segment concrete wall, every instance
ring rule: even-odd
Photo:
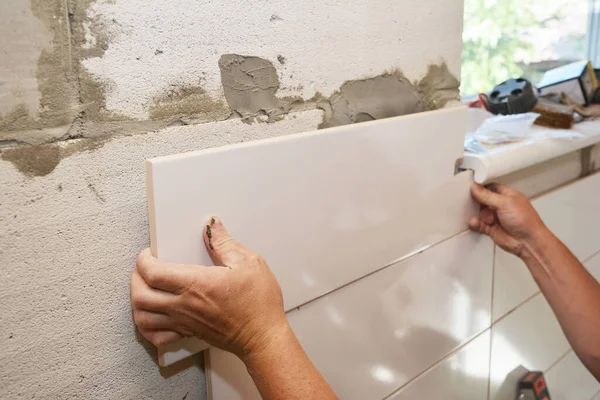
[[[144,158],[152,157],[438,108],[456,99],[460,64],[462,0],[377,0],[357,3],[344,0],[266,1],[146,0],[2,0],[0,8],[0,398],[183,399],[203,398],[204,378],[199,357],[165,371],[155,365],[155,349],[136,335],[130,312],[128,278],[138,252],[149,244],[145,190]]]

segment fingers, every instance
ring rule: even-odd
[[[501,194],[499,194],[485,188],[479,184],[473,183],[471,187],[471,193],[474,199],[483,205],[496,209],[500,207],[504,203],[504,199]]]
[[[248,250],[237,242],[230,236],[222,222],[218,217],[211,217],[205,225],[204,234],[204,241],[210,255],[216,265],[234,267],[243,259],[245,254],[249,252]]]
[[[491,227],[481,220],[478,218],[474,217],[469,220],[469,228],[474,231],[484,234],[489,235],[489,234]]]
[[[482,221],[486,224],[490,225],[494,224],[496,220],[495,213],[495,212],[486,207],[480,211],[479,219]]]
[[[155,346],[163,346],[170,343],[175,342],[183,338],[183,336],[176,332],[172,331],[155,331],[151,330],[139,329],[140,333]]]
[[[168,330],[176,332],[184,336],[189,336],[193,335],[192,331],[185,328],[176,323],[172,318],[165,314],[140,310],[134,310],[133,315],[135,324],[141,329],[149,331],[168,331]]]
[[[518,255],[519,247],[518,242],[516,241],[502,229],[499,225],[489,224],[486,223],[480,219],[474,217],[470,219],[469,224],[470,229],[490,237],[494,243],[505,250],[517,255]]]
[[[493,183],[488,185],[489,190],[496,193],[503,195],[509,195],[513,194],[518,191],[508,186],[502,184],[494,183]]]
[[[174,307],[177,296],[171,293],[155,289],[149,286],[136,269],[132,272],[131,279],[131,300],[134,310],[140,310],[151,311],[161,313],[166,313]]]
[[[146,249],[141,252],[136,261],[136,266],[137,270],[146,283],[153,288],[172,293],[179,293],[186,289],[190,283],[190,268],[199,268],[196,266],[185,265],[160,262],[153,257],[149,249]]]

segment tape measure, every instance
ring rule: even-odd
[[[529,372],[519,381],[519,395],[518,400],[551,400],[549,392],[542,372],[538,371]]]

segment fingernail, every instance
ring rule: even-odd
[[[211,241],[212,237],[212,233],[210,225],[207,225],[206,228],[206,233],[208,238],[209,244],[209,248],[212,250],[214,250],[214,248]]]

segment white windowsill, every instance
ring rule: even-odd
[[[587,121],[575,124],[572,130],[584,135],[576,138],[534,138],[489,148],[487,153],[482,154],[466,153],[458,168],[473,170],[475,181],[483,184],[509,174],[547,161],[566,154],[600,143],[600,120],[594,121]],[[550,128],[534,126],[531,130],[538,134],[542,134]],[[470,113],[470,118],[475,117],[474,113]],[[558,130],[550,129],[555,132]]]

